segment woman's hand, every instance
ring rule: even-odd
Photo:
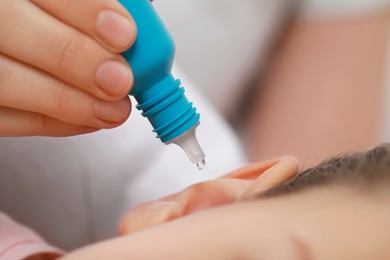
[[[136,26],[131,16],[117,1],[107,0],[33,0],[27,1],[1,0],[0,6],[0,136],[26,136],[30,135],[61,136],[75,135],[118,126],[128,118],[131,108],[128,94],[133,83],[133,76],[130,68],[120,53],[131,47],[136,37]]]

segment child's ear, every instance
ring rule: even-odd
[[[249,165],[218,179],[193,185],[182,192],[169,196],[157,201],[145,203],[137,206],[129,211],[122,220],[120,227],[120,233],[124,234],[132,232],[169,221],[189,214],[197,211],[235,202],[244,195],[248,196],[248,191],[256,190],[254,186],[257,183],[269,188],[284,181],[292,175],[293,165],[297,165],[297,161],[291,157],[282,157],[282,158],[266,161]],[[281,173],[284,169],[287,173]],[[262,178],[265,173],[267,176]],[[295,166],[296,172],[298,167]]]
[[[299,173],[300,165],[298,161],[295,157],[289,156],[285,156],[280,158],[279,162],[266,170],[258,177],[246,191],[239,195],[238,200],[249,200],[254,198],[261,193],[278,186],[290,179],[294,177]]]
[[[224,176],[223,178],[230,178],[248,180],[254,180],[256,179],[267,170],[277,164],[280,160],[280,158],[277,158],[269,160],[250,164],[246,166],[236,170]]]

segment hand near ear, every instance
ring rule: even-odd
[[[144,203],[137,206],[129,210],[122,220],[118,232],[122,235],[130,233],[172,220],[195,212],[200,210],[232,203],[238,201],[251,199],[258,194],[279,185],[295,176],[299,170],[299,166],[298,161],[293,157],[289,156],[285,156],[280,158],[252,164],[235,171],[221,178],[214,180],[193,185],[181,192],[164,198],[160,200]]]

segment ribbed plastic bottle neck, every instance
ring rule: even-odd
[[[138,104],[137,108],[142,111],[142,115],[148,118],[154,129],[153,131],[157,133],[157,137],[161,139],[161,142],[168,143],[198,125],[200,116],[196,111],[192,103],[189,102],[185,95],[184,87],[182,89],[180,80],[175,80],[172,75],[168,75],[156,84],[149,87],[144,91],[135,96],[137,100]]]

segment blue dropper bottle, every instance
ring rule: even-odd
[[[137,38],[134,45],[127,51],[122,54],[130,65],[133,71],[134,77],[134,84],[130,94],[135,98],[138,103],[137,108],[142,111],[142,115],[148,119],[152,125],[157,136],[163,143],[168,144],[175,143],[185,151],[192,162],[201,170],[205,165],[205,155],[196,138],[196,128],[199,124],[200,115],[186,97],[181,82],[172,76],[171,71],[175,54],[175,46],[172,38],[155,10],[149,0],[119,0],[120,3],[130,12],[134,19],[137,26]]]

